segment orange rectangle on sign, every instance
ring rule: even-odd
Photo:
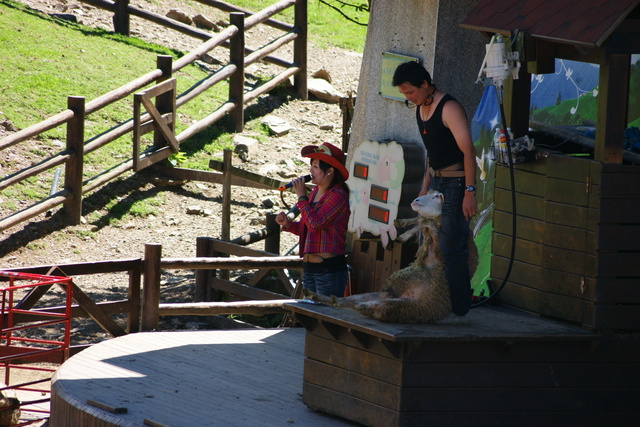
[[[368,215],[369,219],[383,223],[388,224],[390,215],[389,210],[372,205],[369,205],[369,210]]]
[[[367,179],[368,179],[369,166],[364,164],[359,163],[355,163],[354,167],[354,171],[353,175],[358,178]]]
[[[389,193],[388,188],[383,187],[375,185],[372,185],[371,188],[370,195],[371,199],[379,201],[386,203],[388,202],[388,197]]]

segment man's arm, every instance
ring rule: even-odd
[[[445,104],[443,111],[443,122],[451,131],[459,148],[464,156],[463,160],[465,175],[465,186],[475,186],[476,182],[476,153],[474,148],[464,110],[460,104],[456,102],[449,102]],[[465,218],[469,221],[477,212],[477,203],[474,192],[465,191],[462,207]]]

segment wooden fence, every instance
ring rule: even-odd
[[[204,246],[200,246],[200,251],[238,255],[234,257],[223,256],[217,257],[198,256],[190,258],[161,258],[162,246],[157,244],[146,244],[145,249],[145,258],[45,266],[23,267],[3,270],[26,273],[74,277],[88,275],[123,273],[128,275],[128,288],[126,300],[95,302],[75,284],[73,284],[73,298],[75,302],[71,311],[72,318],[91,318],[106,332],[115,337],[133,332],[154,330],[158,328],[160,315],[219,315],[244,314],[259,315],[284,312],[283,303],[291,300],[299,289],[291,278],[285,274],[285,270],[302,270],[302,260],[297,256],[280,256],[276,254],[254,250],[232,243],[210,238],[203,238]],[[215,288],[252,301],[214,302],[201,300],[191,303],[160,303],[161,270],[196,270],[196,294],[206,293]],[[270,271],[276,271],[285,285],[288,294],[280,294],[255,287],[263,276]],[[215,270],[259,270],[245,285],[216,277]],[[16,304],[16,309],[35,307],[44,294],[34,292]],[[30,314],[17,314],[12,321],[16,323],[25,323],[37,320],[37,316]],[[127,318],[125,327],[120,326],[111,316],[125,314]],[[64,312],[65,306],[47,307],[47,312],[53,313]],[[72,354],[85,347],[77,346],[72,349]]]
[[[125,1],[89,0],[85,2],[114,12],[114,21],[119,32],[128,27],[129,15],[135,15],[204,40],[203,44],[176,61],[170,56],[158,56],[156,69],[87,103],[82,96],[68,96],[67,109],[41,122],[0,139],[0,152],[57,127],[66,126],[66,145],[65,149],[37,163],[0,179],[0,191],[59,167],[64,166],[64,188],[28,207],[0,219],[0,232],[61,205],[69,224],[79,224],[82,204],[82,195],[98,188],[128,171],[136,171],[154,165],[178,151],[180,143],[229,114],[232,131],[241,131],[244,123],[244,105],[293,76],[295,89],[300,98],[307,100],[306,59],[307,0],[282,0],[253,15],[223,2],[208,0],[198,1],[230,12],[230,26],[218,34],[211,34],[131,6]],[[302,261],[297,257],[274,257],[274,253],[253,251],[226,241],[224,249],[226,256],[163,260],[159,256],[161,249],[150,244],[145,260],[137,259],[6,269],[12,271],[75,276],[126,272],[129,278],[127,299],[96,303],[75,284],[72,292],[76,303],[72,309],[72,317],[90,317],[114,337],[130,332],[156,329],[159,315],[184,313],[197,314],[255,314],[284,311],[275,303],[232,303],[218,306],[204,302],[213,284],[234,294],[254,299],[290,299],[295,288],[290,279],[283,276],[283,268],[300,269]],[[196,307],[159,304],[160,268],[165,269],[197,269]],[[222,173],[162,168],[164,173],[221,183],[224,187],[223,205],[230,206],[230,184],[277,189],[283,182],[249,176],[230,166],[230,154],[227,149]],[[175,135],[175,119],[179,108],[225,79],[229,79],[229,98],[214,112]],[[181,94],[176,94],[175,72],[197,60],[217,46],[229,47],[229,61],[208,77]],[[84,157],[126,134],[132,134],[132,157],[116,166],[87,179],[83,177]],[[134,110],[132,118],[104,132],[85,139],[85,118],[132,94]],[[244,92],[244,67],[261,60],[285,67],[284,71],[251,91]],[[286,31],[281,37],[254,51],[244,48],[245,31],[261,23]],[[254,287],[264,274],[276,268],[291,294],[283,295],[262,291]],[[244,268],[260,270],[248,285],[237,284],[224,279],[223,273],[217,279],[212,271]],[[292,63],[269,55],[289,42],[294,42]],[[291,25],[274,20],[272,16],[291,6],[295,7],[295,23]],[[154,131],[154,146],[142,153],[140,147],[140,136]],[[220,243],[208,242],[201,250],[221,253]],[[126,327],[121,327],[111,316],[126,313]],[[42,295],[34,295],[20,304],[33,306]],[[262,239],[272,234],[273,226],[258,233]],[[141,295],[141,279],[144,273],[145,296]],[[248,240],[252,240],[252,236],[241,236],[237,243]],[[222,239],[229,241],[228,224]],[[32,319],[17,317],[15,322],[27,322]],[[228,258],[239,253],[245,257]],[[64,310],[62,306],[50,310]]]
[[[207,0],[202,3],[234,10],[230,14],[230,26],[217,34],[211,34],[130,6],[124,1],[89,0],[88,3],[117,12],[116,22],[122,23],[122,16],[136,15],[206,40],[203,44],[175,61],[169,56],[158,56],[156,69],[87,103],[82,96],[68,96],[67,109],[41,122],[0,139],[0,152],[21,142],[26,142],[51,129],[66,125],[66,145],[65,149],[35,164],[0,179],[0,191],[64,165],[64,188],[34,204],[0,219],[0,232],[63,204],[65,217],[69,224],[78,224],[80,220],[83,194],[95,190],[128,171],[136,171],[155,164],[178,152],[180,143],[210,126],[228,114],[233,131],[241,131],[244,124],[244,105],[293,76],[298,97],[307,100],[306,30],[307,26],[307,0],[282,0],[248,17],[239,9],[223,2]],[[192,124],[177,135],[174,134],[177,110],[224,79],[229,79],[229,97],[216,111]],[[180,95],[176,95],[176,72],[199,59],[217,46],[229,46],[229,61],[209,76]],[[132,158],[87,179],[83,177],[84,157],[126,134],[132,134]],[[85,120],[87,116],[133,94],[134,109],[132,118],[104,132],[85,139]],[[261,59],[286,67],[284,71],[250,91],[244,92],[244,68]],[[244,47],[245,32],[261,23],[285,30],[282,36],[257,50],[250,51]],[[290,42],[294,43],[292,63],[268,55]],[[295,24],[290,25],[271,19],[273,15],[294,6]],[[154,145],[142,153],[140,147],[140,136],[154,131]],[[148,113],[141,114],[142,106]]]

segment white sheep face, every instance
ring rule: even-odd
[[[436,218],[441,215],[444,198],[443,194],[434,190],[429,190],[426,194],[415,199],[411,204],[412,209],[420,215],[426,218]]]

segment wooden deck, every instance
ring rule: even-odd
[[[132,334],[100,343],[72,357],[59,368],[52,381],[50,427],[171,426],[271,426],[295,424],[312,427],[362,424],[376,426],[460,425],[461,420],[472,420],[475,426],[516,425],[607,425],[635,425],[639,413],[635,404],[640,396],[640,363],[636,356],[640,350],[639,337],[604,337],[575,326],[508,309],[482,307],[470,311],[470,325],[414,325],[382,323],[348,310],[301,302],[287,304],[306,328],[144,333]],[[520,424],[525,414],[528,423]]]
[[[353,425],[351,422],[309,409],[301,400],[305,331],[302,327],[289,329],[162,332],[133,334],[109,340],[85,350],[71,358],[60,367],[52,380],[51,427],[142,426],[245,426],[250,425],[273,426],[281,425],[328,426]],[[89,405],[86,401],[93,401],[104,409]]]

